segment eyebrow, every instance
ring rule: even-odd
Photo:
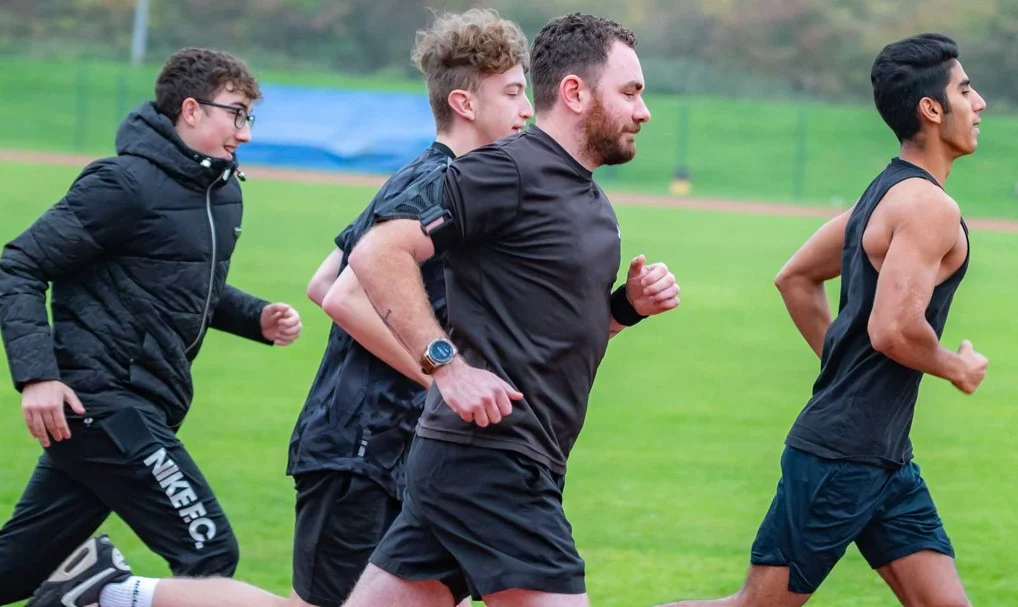
[[[967,78],[966,79],[961,82],[960,81],[959,88],[961,88],[966,87],[971,85],[971,79]]]
[[[642,82],[633,80],[625,84],[622,88],[634,88],[637,90],[644,90],[644,83]]]

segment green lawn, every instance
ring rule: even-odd
[[[630,607],[733,592],[741,582],[754,533],[773,495],[783,437],[806,398],[819,365],[786,316],[771,279],[779,267],[817,225],[816,219],[731,215],[640,207],[619,207],[627,257],[641,252],[670,264],[682,286],[682,307],[672,315],[650,320],[614,339],[598,376],[585,429],[571,459],[565,500],[578,545],[588,564],[588,586],[594,606]],[[302,294],[307,279],[332,246],[331,239],[373,194],[369,189],[248,181],[244,237],[236,254],[230,282],[265,298],[293,302],[303,315],[307,332],[292,348],[275,350],[214,333],[195,366],[197,397],[181,435],[215,488],[239,535],[243,558],[237,576],[278,593],[288,593],[294,494],[284,471],[289,435],[324,346],[328,321]],[[974,232],[972,265],[943,340],[951,346],[968,337],[991,361],[989,377],[977,396],[965,397],[942,380],[926,379],[913,435],[917,456],[957,549],[959,568],[975,605],[1018,605],[1014,574],[1018,560],[1010,543],[1018,534],[1018,453],[1013,444],[1018,377],[1013,308],[1018,289],[1011,277],[1018,258],[1016,234]],[[5,185],[0,241],[5,243],[62,194],[77,170],[57,167],[3,164],[0,179]],[[40,451],[23,426],[17,395],[5,380],[0,383],[0,439],[8,453],[0,473],[0,517],[7,518]],[[892,595],[853,548],[810,604],[831,607],[895,605]],[[106,525],[138,573],[161,576],[168,570],[120,522]]]
[[[801,107],[779,102],[654,95],[655,83],[648,82],[648,103],[654,117],[639,136],[640,153],[631,164],[598,170],[606,185],[634,191],[665,194],[680,159],[680,142],[685,140],[685,160],[692,177],[693,195],[843,206],[850,205],[896,150],[896,140],[871,106],[861,107],[810,104]],[[126,112],[138,102],[151,97],[157,65],[134,69],[110,62],[41,61],[0,56],[4,69],[0,71],[0,147],[110,153],[115,129]],[[993,99],[984,115],[980,150],[973,157],[962,159],[948,187],[972,216],[1018,218],[1018,199],[1014,193],[1018,175],[1012,160],[1018,156],[1018,116],[995,113]],[[268,72],[258,72],[262,82],[415,91],[424,92],[423,83],[317,73]],[[684,110],[687,128],[680,129]],[[805,117],[800,130],[799,112]]]

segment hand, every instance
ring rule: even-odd
[[[523,395],[493,373],[470,366],[457,357],[453,362],[436,370],[434,380],[446,404],[451,408],[466,422],[473,422],[484,428],[490,423],[498,423],[512,412],[512,401],[523,399]]]
[[[958,351],[965,366],[965,368],[962,376],[952,382],[958,389],[967,394],[974,393],[985,377],[988,365],[988,359],[984,356],[974,351],[971,341],[963,340]]]
[[[85,409],[73,390],[59,381],[51,380],[27,384],[22,391],[22,407],[26,424],[32,436],[38,439],[44,448],[50,447],[49,435],[58,442],[72,437],[67,424],[63,408],[65,401],[77,414],[85,414]]]
[[[630,302],[639,314],[646,316],[655,315],[676,308],[679,304],[679,286],[675,283],[675,278],[664,263],[657,263],[645,266],[645,255],[640,255],[632,260],[627,276],[626,287],[626,295]]]
[[[277,346],[285,346],[290,344],[298,338],[302,328],[302,324],[299,315],[295,309],[284,303],[274,303],[264,307],[261,313],[260,321],[262,333],[265,339],[271,341]]]

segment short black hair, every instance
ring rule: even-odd
[[[204,48],[183,48],[169,57],[160,71],[155,85],[156,109],[175,123],[181,114],[183,102],[188,98],[211,100],[222,88],[237,89],[253,102],[262,98],[259,84],[245,62],[226,52]]]
[[[569,73],[582,77],[592,88],[598,83],[612,45],[618,41],[632,48],[636,47],[637,41],[633,32],[612,20],[585,14],[573,13],[552,20],[541,29],[534,40],[531,53],[531,74],[535,110],[539,112],[551,108],[556,100],[559,84]]]
[[[947,114],[951,111],[946,92],[952,66],[959,55],[957,44],[949,37],[936,33],[926,33],[898,41],[884,47],[874,62],[871,72],[874,100],[879,113],[901,142],[912,138],[920,130],[920,123],[917,113],[918,105],[921,99],[928,97],[939,102]]]

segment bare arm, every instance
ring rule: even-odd
[[[816,231],[786,263],[776,277],[775,282],[794,324],[818,357],[822,356],[824,338],[832,320],[831,311],[824,286],[825,282],[841,274],[841,259],[846,227],[851,214],[849,210],[828,221]]]
[[[417,220],[395,219],[378,225],[363,236],[350,254],[349,263],[372,304],[385,324],[412,356],[420,356],[431,341],[440,338],[448,338],[434,314],[426,293],[419,264],[434,256],[433,243],[422,231]]]
[[[326,257],[315,272],[309,282],[306,292],[308,298],[321,308],[326,295],[336,280],[339,273],[343,255],[343,250],[337,248]]]
[[[941,346],[935,331],[926,319],[925,312],[935,287],[943,259],[955,245],[958,237],[960,214],[956,204],[944,194],[939,194],[934,200],[915,199],[901,202],[890,212],[891,241],[880,268],[874,303],[868,326],[869,335],[874,349],[905,366],[949,380],[961,387],[967,383],[970,368],[966,358]]]
[[[435,317],[424,286],[419,264],[435,255],[434,245],[421,229],[420,221],[415,220],[395,219],[378,225],[361,238],[349,256],[349,265],[357,275],[366,294],[383,321],[412,357],[418,360],[433,339],[448,338]],[[453,362],[436,370],[433,378],[445,402],[465,421],[484,427],[491,423],[497,423],[512,412],[511,401],[521,399],[523,395],[499,377],[485,370],[472,367],[456,355]]]
[[[347,267],[332,284],[320,305],[328,315],[354,339],[372,354],[400,373],[426,388],[431,386],[432,379],[422,372],[420,363],[399,342],[381,319],[369,300],[352,268]],[[329,262],[328,258],[323,267]]]

